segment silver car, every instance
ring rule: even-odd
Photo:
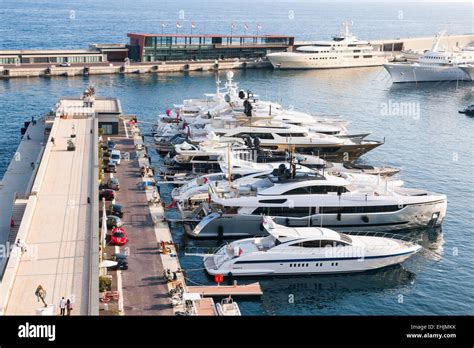
[[[119,190],[120,188],[119,180],[116,178],[110,178],[107,183],[108,188],[114,190]]]

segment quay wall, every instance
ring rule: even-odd
[[[423,51],[431,48],[434,42],[434,37],[425,37],[421,38],[407,38],[388,40],[379,40],[371,41],[372,44],[377,45],[395,43],[403,43],[404,50]],[[466,34],[462,35],[456,35],[446,36],[441,39],[440,44],[441,47],[445,46],[446,47],[457,48],[455,47],[461,48],[469,44],[474,41],[474,34]]]
[[[173,62],[136,63],[124,64],[113,64],[96,66],[76,65],[69,67],[55,67],[35,66],[31,63],[28,67],[24,66],[8,66],[0,67],[0,79],[4,79],[26,77],[52,77],[65,76],[63,77],[109,74],[142,74],[151,73],[174,72],[202,71],[219,70],[261,68],[270,68],[271,64],[265,60],[256,61],[254,60],[222,60],[217,62],[213,61],[195,61]]]

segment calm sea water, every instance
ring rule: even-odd
[[[239,300],[242,312],[248,315],[357,315],[472,314],[474,310],[473,290],[474,272],[472,233],[474,193],[472,171],[474,160],[474,119],[457,113],[458,109],[473,101],[473,83],[441,83],[392,86],[389,77],[382,68],[324,71],[281,71],[263,70],[235,71],[235,77],[242,87],[250,89],[264,98],[313,113],[340,114],[351,121],[350,129],[354,131],[369,130],[372,138],[385,139],[387,143],[363,157],[362,162],[402,167],[399,177],[408,185],[448,194],[448,213],[442,231],[418,232],[427,250],[400,266],[363,274],[334,276],[283,277],[260,280],[265,294],[260,300]],[[454,33],[472,32],[471,4],[367,4],[247,1],[201,2],[135,1],[133,6],[124,1],[72,1],[64,2],[3,0],[0,10],[0,49],[27,48],[83,47],[92,42],[125,42],[125,32],[159,32],[162,20],[174,26],[180,10],[184,10],[186,21],[196,21],[201,32],[228,32],[230,20],[252,24],[261,23],[266,33],[295,34],[301,39],[324,38],[338,31],[340,21],[350,19],[355,21],[354,32],[365,38],[381,38],[431,35],[443,27]],[[185,98],[195,98],[215,89],[213,73],[200,72],[185,74],[110,76],[39,79],[16,79],[0,81],[0,176],[3,174],[19,142],[19,130],[23,122],[50,109],[60,96],[78,96],[89,84],[94,84],[99,95],[120,97],[125,112],[138,114],[141,120],[151,122],[168,106]],[[187,269],[190,281],[200,284],[213,282],[203,271],[201,259],[194,257],[181,257],[182,265]],[[216,246],[214,241],[187,241],[180,227],[174,227],[173,232],[176,243],[194,246]],[[397,114],[396,103],[411,103],[413,113]],[[163,188],[165,200],[169,200],[169,188]],[[294,11],[294,19],[289,18],[289,11]],[[72,9],[75,19],[70,19]]]

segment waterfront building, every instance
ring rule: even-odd
[[[99,50],[79,50],[10,50],[0,51],[0,64],[34,64],[41,63],[45,64],[66,63],[98,63],[107,61],[106,55]]]
[[[152,61],[185,60],[221,59],[234,58],[260,58],[265,57],[267,53],[274,52],[283,51],[294,44],[294,37],[282,35],[231,35],[209,34],[144,34],[130,33],[126,35],[130,38],[129,51],[129,58],[133,61],[139,61],[148,62]]]

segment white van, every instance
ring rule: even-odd
[[[118,150],[113,150],[111,151],[110,160],[108,161],[115,163],[116,165],[120,165],[121,159],[121,152]]]

